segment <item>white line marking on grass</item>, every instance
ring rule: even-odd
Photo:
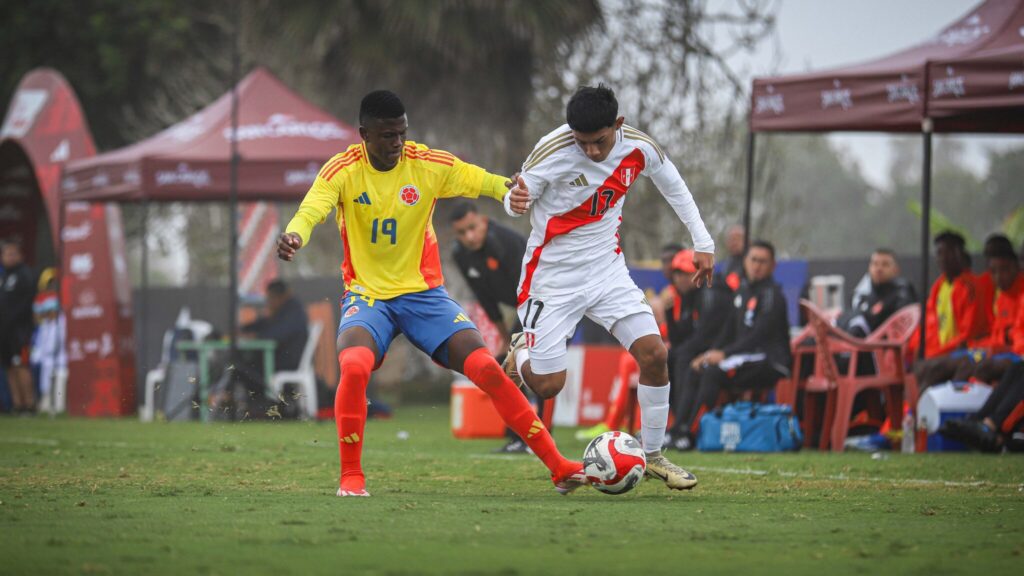
[[[45,446],[56,446],[60,443],[57,440],[49,439],[26,437],[0,437],[0,443],[16,444],[40,445]]]
[[[987,481],[974,481],[968,482],[937,479],[862,477],[839,474],[819,476],[811,473],[798,473],[779,470],[775,471],[746,468],[729,468],[698,466],[688,466],[692,470],[726,474],[731,474],[761,476],[776,475],[788,478],[796,478],[843,481],[854,481],[878,483],[888,483],[898,485],[938,485],[952,487],[977,487],[988,486],[1006,488],[1021,488],[1022,484],[1015,484],[995,483]]]

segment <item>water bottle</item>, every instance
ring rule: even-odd
[[[907,454],[911,454],[915,452],[915,442],[916,430],[913,410],[908,410],[903,417],[902,428],[901,452]]]

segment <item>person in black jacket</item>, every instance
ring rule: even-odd
[[[668,360],[669,364],[670,380],[673,384],[671,408],[674,416],[673,425],[667,432],[664,446],[682,451],[690,449],[692,442],[688,417],[697,398],[700,374],[691,368],[694,358],[711,347],[727,324],[732,308],[733,293],[721,275],[716,275],[709,286],[695,287],[691,278],[695,270],[692,261],[692,251],[684,250],[673,261],[672,284],[675,296],[666,308],[666,319],[670,344]]]
[[[274,351],[275,371],[291,371],[298,368],[308,336],[308,318],[301,302],[293,296],[284,280],[276,279],[268,283],[266,289],[266,314],[247,324],[240,327],[242,337],[274,341],[276,345]],[[248,350],[240,353],[236,371],[236,380],[248,391],[247,406],[252,416],[256,416],[264,410],[264,404],[274,401],[264,396],[266,384],[262,375],[262,355]],[[289,406],[296,405],[287,397],[285,401]]]
[[[515,231],[490,220],[487,216],[480,214],[472,201],[462,200],[455,203],[449,219],[456,236],[452,254],[458,268],[481,306],[502,337],[503,344],[501,353],[497,355],[498,361],[502,361],[507,352],[511,333],[521,331],[519,320],[515,319],[511,327],[507,326],[500,305],[504,304],[514,309],[517,305],[517,290],[521,267],[526,248],[526,238]],[[506,428],[506,444],[497,451],[503,453],[526,453],[529,447],[510,428]],[[543,407],[539,401],[534,401],[538,407]]]
[[[490,220],[479,212],[471,201],[459,201],[452,209],[450,221],[457,238],[452,254],[456,264],[480,305],[502,335],[506,351],[510,333],[519,331],[518,322],[511,328],[506,325],[499,305],[504,304],[514,309],[517,305],[517,289],[523,258],[526,248],[526,238],[517,232]]]
[[[702,409],[709,409],[714,406],[721,390],[734,391],[771,388],[775,386],[779,379],[790,375],[791,358],[785,297],[780,286],[774,281],[775,251],[771,243],[761,240],[751,243],[744,260],[744,279],[734,298],[731,316],[713,348],[696,357],[690,365],[701,374],[697,400],[687,420],[693,426]]]
[[[4,271],[0,283],[0,364],[6,373],[15,412],[34,412],[36,399],[29,362],[29,348],[34,328],[33,313],[33,302],[36,292],[35,280],[32,271],[23,263],[21,248],[18,243],[9,240],[4,242],[0,251],[0,259]]]
[[[854,292],[851,309],[840,317],[838,324],[844,330],[854,336],[863,338],[883,324],[890,316],[903,307],[917,302],[918,298],[912,284],[900,276],[900,270],[894,251],[884,248],[878,248],[872,254],[869,263],[868,274],[870,285],[868,293]]]

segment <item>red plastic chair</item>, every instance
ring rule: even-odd
[[[793,363],[790,377],[779,382],[776,389],[776,396],[779,403],[788,404],[796,414],[798,394],[803,391],[805,395],[803,411],[798,417],[804,433],[804,446],[810,448],[816,429],[827,430],[831,423],[824,415],[824,410],[820,410],[817,401],[811,399],[810,394],[826,394],[834,388],[835,378],[826,377],[827,366],[819,361],[818,346],[814,325],[809,321],[798,334],[791,338],[791,348]],[[838,311],[823,311],[809,301],[803,299],[800,304],[805,310],[806,317],[810,318],[812,312],[830,323],[839,315]],[[814,368],[808,377],[801,377],[803,360],[808,356],[815,360]],[[823,432],[819,446],[822,450],[827,449],[829,434]]]
[[[848,431],[855,397],[862,390],[877,389],[884,391],[890,423],[901,422],[904,401],[915,407],[917,400],[917,386],[913,378],[908,378],[903,361],[907,344],[919,321],[921,308],[917,305],[909,305],[896,312],[881,326],[865,339],[855,338],[831,325],[811,303],[802,301],[815,332],[816,343],[815,374],[808,380],[828,391],[824,420],[825,426],[830,424],[831,432],[828,442],[833,451],[842,451]],[[874,374],[857,375],[858,363],[862,352],[871,353],[875,366]],[[842,373],[836,365],[836,354],[849,354],[849,365]],[[821,444],[825,446],[824,433]]]

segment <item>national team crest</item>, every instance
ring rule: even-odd
[[[420,199],[420,194],[417,188],[412,185],[407,185],[400,189],[399,195],[402,202],[409,206],[414,206]]]
[[[347,318],[354,315],[358,313],[360,309],[359,306],[353,306],[347,310],[344,314],[344,318]]]
[[[635,179],[636,173],[636,167],[625,167],[620,170],[620,180],[625,187],[629,187]]]

